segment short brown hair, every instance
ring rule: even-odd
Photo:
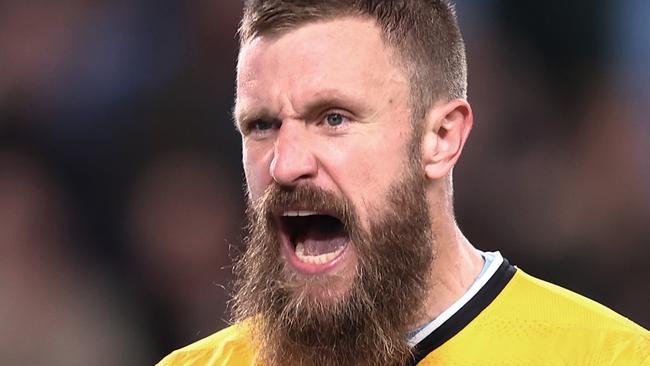
[[[372,17],[381,30],[384,41],[397,52],[410,79],[412,104],[414,116],[424,116],[430,105],[440,99],[466,98],[467,88],[467,71],[464,41],[460,32],[453,5],[446,0],[245,0],[244,13],[239,32],[241,46],[259,36],[267,34],[277,34],[291,30],[310,22],[348,16]]]

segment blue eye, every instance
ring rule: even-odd
[[[260,120],[259,120],[252,122],[249,126],[250,130],[264,131],[267,130],[271,129],[273,127],[273,123],[268,121]]]
[[[331,113],[333,114],[328,114],[325,118],[326,123],[330,126],[335,127],[341,125],[344,121],[345,117],[340,114],[336,113]]]

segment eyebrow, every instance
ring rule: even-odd
[[[344,97],[337,93],[331,94],[330,93],[320,96],[315,96],[312,101],[306,104],[304,108],[305,113],[304,114],[309,117],[315,117],[315,115],[323,112],[328,109],[335,108],[343,109],[355,114],[358,114],[361,110],[359,103],[348,97]]]
[[[277,117],[273,117],[273,113],[272,113],[266,108],[260,108],[254,107],[253,109],[241,111],[237,114],[237,105],[235,102],[235,106],[233,106],[231,114],[233,123],[237,130],[241,132],[244,125],[250,121],[265,120],[277,120]]]
[[[301,108],[302,112],[301,117],[306,119],[315,118],[317,114],[321,113],[328,109],[334,108],[338,108],[346,110],[358,116],[365,114],[361,101],[349,96],[333,90],[324,90],[313,94],[309,99],[311,100]],[[246,110],[238,110],[236,102],[231,113],[233,122],[236,128],[240,131],[244,125],[250,121],[263,120],[279,120],[279,118],[267,108],[254,106],[250,109]]]

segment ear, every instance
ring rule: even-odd
[[[462,99],[454,99],[454,100],[436,103],[428,112],[425,118],[425,128],[423,132],[422,157],[426,175],[428,179],[437,180],[447,176],[458,160],[473,125],[473,116],[471,108],[468,102]]]

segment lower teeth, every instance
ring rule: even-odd
[[[336,251],[320,255],[312,256],[305,254],[305,250],[303,242],[296,243],[295,253],[299,260],[305,263],[314,264],[324,264],[330,262],[336,258],[343,251],[345,247],[338,248]]]

